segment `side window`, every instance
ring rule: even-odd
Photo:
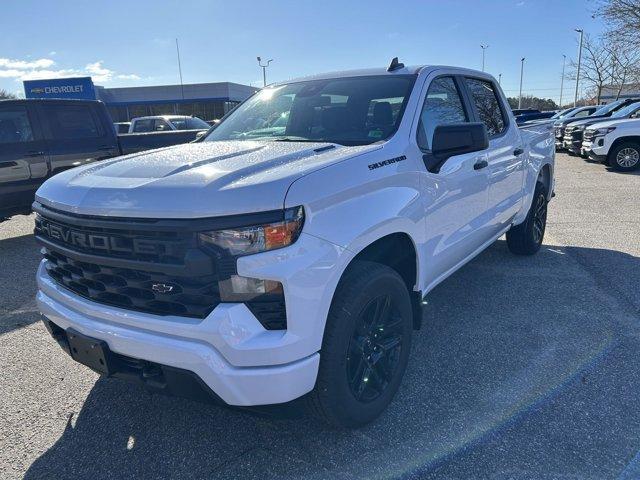
[[[579,118],[588,116],[593,112],[591,112],[588,110],[584,110],[579,112],[572,118]]]
[[[418,127],[417,138],[418,146],[422,149],[427,150],[431,147],[434,132],[437,126],[442,125],[468,122],[468,117],[466,113],[458,90],[453,77],[440,77],[432,81],[429,87],[421,113]]]
[[[505,129],[506,125],[506,121],[503,114],[498,97],[491,82],[472,78],[466,78],[465,80],[480,119],[486,126],[489,137],[502,133]]]
[[[163,119],[155,119],[154,131],[167,131],[171,130],[171,129],[167,122]]]
[[[26,108],[18,106],[0,109],[0,144],[16,143],[29,142],[34,140],[31,125],[28,116]]]
[[[134,127],[133,131],[137,133],[140,133],[149,132],[153,131],[154,125],[154,120],[152,119],[143,119],[139,120],[135,120]]]
[[[94,138],[101,137],[102,133],[96,123],[89,107],[84,105],[43,105],[43,109],[51,127],[54,137],[58,139],[73,139]]]

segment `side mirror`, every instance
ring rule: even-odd
[[[204,130],[196,133],[195,139],[198,140],[199,140],[205,136],[208,132],[208,130]]]
[[[446,160],[453,156],[480,151],[487,149],[489,145],[489,141],[485,124],[480,122],[466,123],[442,125],[436,127],[433,137],[432,144],[432,153],[424,156],[425,163],[429,171],[433,173],[437,173]]]

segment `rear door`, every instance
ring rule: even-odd
[[[524,147],[517,127],[507,112],[507,106],[504,101],[495,82],[483,78],[465,77],[464,83],[477,120],[485,124],[489,138],[489,148],[487,152],[487,171],[489,183],[488,203],[487,207],[488,225],[492,235],[496,235],[502,230],[508,227],[514,217],[520,210],[523,197],[524,159]]]
[[[31,107],[26,105],[8,103],[0,106],[0,210],[4,211],[23,206],[28,207],[33,201],[33,193],[48,174],[46,143],[38,126],[37,120]]]
[[[63,170],[102,159],[111,157],[119,154],[116,137],[112,129],[105,128],[101,121],[94,104],[74,102],[57,102],[38,105],[42,123],[46,125],[45,130],[53,174]]]

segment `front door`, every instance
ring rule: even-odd
[[[425,171],[421,178],[425,209],[425,253],[422,257],[430,259],[422,268],[423,275],[421,279],[425,286],[432,285],[481,247],[488,239],[485,215],[488,197],[488,177],[487,168],[479,169],[475,166],[486,160],[486,151],[453,156],[448,159],[437,172]],[[470,122],[470,111],[463,101],[458,78],[444,75],[433,79],[428,87],[418,123],[417,136],[417,143],[423,155],[429,156],[434,130],[439,125]]]

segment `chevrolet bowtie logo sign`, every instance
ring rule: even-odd
[[[152,284],[152,290],[157,293],[164,294],[173,291],[174,287],[174,286],[162,283]]]

